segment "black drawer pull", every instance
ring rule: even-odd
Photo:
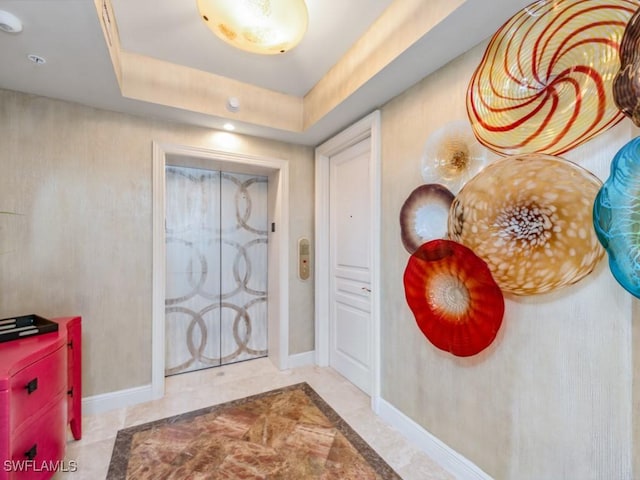
[[[27,383],[26,387],[25,387],[28,393],[29,394],[30,394],[37,390],[38,386],[38,381],[37,377]]]
[[[25,451],[25,456],[26,456],[28,460],[32,460],[36,457],[37,453],[37,444],[34,444],[26,453]]]

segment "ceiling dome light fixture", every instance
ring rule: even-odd
[[[265,54],[278,54],[287,52],[299,44],[307,30],[308,20],[308,12],[304,0],[196,0],[199,12],[207,27],[216,35],[226,42],[237,48],[254,53]]]

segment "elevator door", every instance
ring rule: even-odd
[[[166,166],[166,201],[165,373],[170,375],[267,356],[267,177],[257,176],[183,167]]]

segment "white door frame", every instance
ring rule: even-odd
[[[153,202],[152,224],[153,250],[152,311],[152,398],[161,398],[164,394],[165,370],[165,271],[166,267],[165,234],[165,168],[167,164],[224,170],[234,172],[268,175],[269,221],[276,224],[276,232],[272,233],[270,228],[268,247],[268,355],[272,362],[281,370],[287,369],[288,359],[289,325],[289,167],[286,160],[226,152],[182,145],[154,143],[152,172]]]
[[[316,363],[320,366],[329,366],[329,338],[330,286],[330,221],[329,209],[330,187],[330,158],[360,141],[370,138],[371,146],[370,164],[371,220],[372,229],[370,233],[371,242],[371,314],[372,324],[370,341],[372,356],[371,400],[374,410],[380,395],[380,311],[381,284],[380,279],[381,188],[380,110],[377,110],[316,148],[315,157],[315,242],[316,246],[315,273],[315,337]]]

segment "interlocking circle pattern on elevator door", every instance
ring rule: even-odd
[[[166,323],[165,374],[170,375],[267,355],[267,178],[183,167],[166,167]]]

